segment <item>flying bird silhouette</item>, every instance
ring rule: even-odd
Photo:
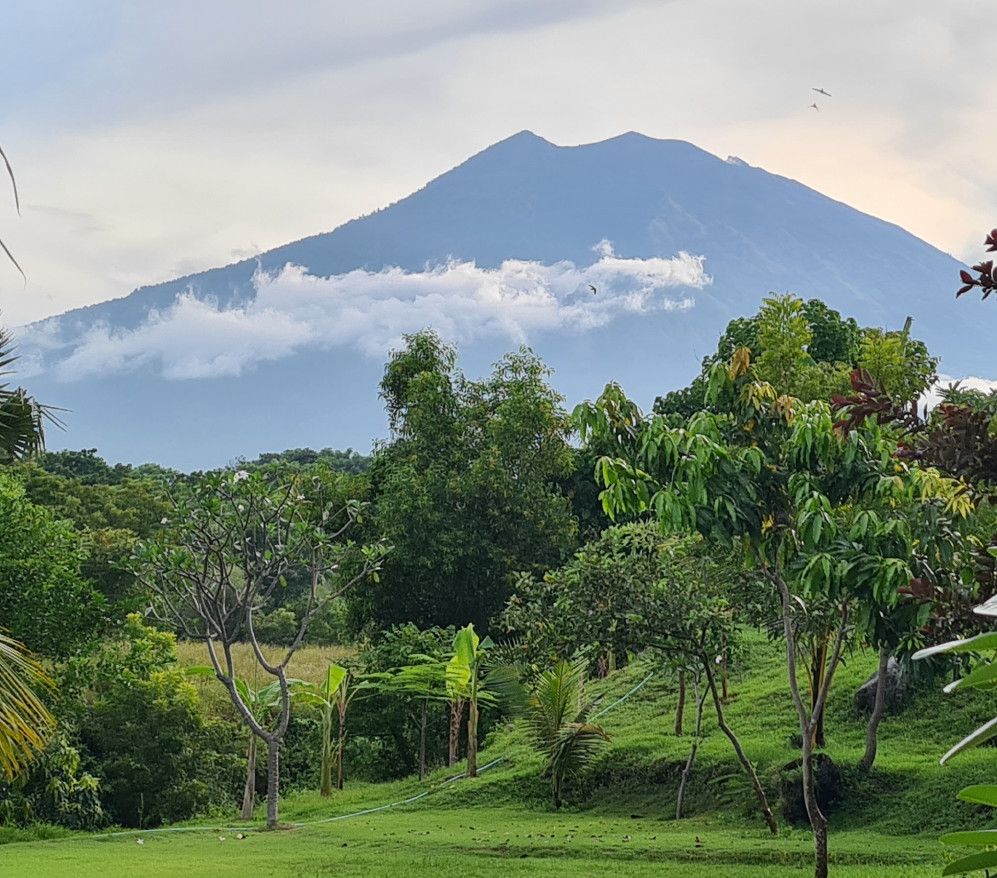
[[[590,284],[589,285],[588,284],[589,288],[592,292],[593,294],[597,294],[597,289],[594,285]]]
[[[815,103],[810,104],[812,105],[808,105],[808,107],[812,107],[813,108],[819,112],[819,108],[817,104]]]
[[[829,97],[833,96],[822,88],[821,88],[812,87],[812,90],[823,95]]]

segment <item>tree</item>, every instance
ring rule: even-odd
[[[545,771],[551,778],[553,802],[555,809],[561,808],[564,781],[577,775],[586,762],[592,759],[610,739],[602,727],[590,721],[593,705],[583,700],[586,663],[583,659],[572,662],[562,659],[551,668],[541,673],[533,683],[531,695],[527,701],[527,720],[534,743],[546,757]]]
[[[288,727],[291,697],[286,668],[305,636],[310,619],[326,604],[375,571],[381,556],[381,546],[356,546],[345,539],[360,510],[354,501],[342,506],[332,503],[321,480],[280,482],[277,474],[239,472],[212,474],[172,497],[173,513],[160,535],[136,549],[136,572],[154,595],[153,614],[188,638],[205,642],[216,675],[249,728],[268,744],[267,828],[278,826],[279,749]],[[268,661],[253,630],[254,616],[294,569],[306,569],[310,588],[297,635],[280,660]],[[232,651],[233,644],[248,639],[260,670],[276,679],[280,690],[280,707],[275,724],[262,724],[237,688]]]
[[[741,549],[780,598],[789,688],[801,728],[803,795],[814,836],[816,878],[827,878],[827,821],[817,805],[812,760],[814,731],[844,649],[848,626],[855,616],[873,612],[917,578],[929,578],[934,570],[952,568],[957,545],[955,519],[972,509],[959,484],[930,469],[900,465],[892,456],[890,438],[874,423],[843,436],[836,433],[828,404],[817,401],[804,404],[758,379],[748,351],[740,349],[729,364],[716,364],[710,375],[708,403],[715,411],[702,411],[677,424],[660,415],[647,418],[612,384],[597,402],[581,404],[575,411],[584,441],[590,434],[617,447],[617,457],[602,457],[597,470],[608,512],[651,513],[665,530],[697,532],[714,545]],[[826,669],[812,709],[801,697],[797,676],[797,648],[794,616],[814,597],[835,605],[839,618]],[[618,412],[628,412],[627,422],[621,425]]]
[[[374,530],[395,548],[385,560],[378,582],[367,582],[351,599],[357,624],[382,628],[411,621],[421,627],[473,624],[481,631],[509,597],[512,574],[521,570],[541,571],[558,564],[574,546],[576,523],[559,483],[571,470],[574,455],[567,441],[571,426],[560,397],[548,384],[549,371],[527,348],[502,358],[487,381],[468,381],[456,367],[456,350],[429,331],[407,336],[405,348],[392,354],[381,384],[393,440],[378,450],[370,469]]]
[[[84,543],[68,522],[56,520],[50,511],[27,502],[23,487],[6,471],[0,468],[0,621],[13,638],[25,644],[30,650],[50,657],[64,659],[95,641],[106,627],[107,618],[103,596],[80,574],[87,557]]]

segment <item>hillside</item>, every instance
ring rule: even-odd
[[[367,448],[388,431],[376,393],[384,359],[404,334],[431,325],[460,346],[463,366],[475,377],[507,351],[527,342],[555,370],[554,383],[571,404],[596,395],[608,380],[618,380],[641,404],[688,382],[730,318],[753,313],[770,290],[820,298],[862,324],[899,328],[908,314],[948,375],[988,374],[991,362],[988,326],[976,303],[952,301],[960,264],[894,225],[872,218],[798,183],[732,158],[725,161],[681,140],[654,140],[632,132],[598,144],[558,147],[527,131],[483,151],[384,210],[239,263],[137,290],[123,299],[83,308],[19,330],[23,377],[41,401],[67,409],[67,432],[49,436],[53,447],[97,447],[109,460],[155,461],[185,470],[222,464],[233,456],[292,446]]]

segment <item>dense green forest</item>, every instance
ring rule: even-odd
[[[539,358],[526,348],[506,355],[485,378],[470,379],[457,367],[457,351],[430,330],[414,334],[388,359],[381,386],[389,436],[367,456],[350,449],[287,449],[206,473],[109,463],[95,450],[44,452],[37,446],[45,409],[21,391],[0,398],[0,659],[0,822],[13,830],[144,828],[265,808],[268,828],[281,826],[280,798],[311,789],[335,798],[351,782],[386,784],[480,770],[479,746],[520,753],[513,774],[486,787],[500,806],[554,811],[613,803],[680,816],[725,813],[774,833],[794,824],[812,831],[815,875],[826,875],[835,829],[868,824],[888,833],[912,831],[900,816],[870,816],[893,796],[926,797],[931,830],[989,827],[989,816],[956,808],[953,785],[937,781],[930,764],[964,736],[963,750],[988,738],[986,695],[940,697],[941,686],[989,688],[997,677],[985,657],[997,644],[978,608],[997,595],[997,397],[950,386],[932,412],[921,412],[918,401],[937,378],[937,360],[910,332],[862,327],[821,303],[787,295],[765,298],[757,314],[732,321],[689,388],[666,390],[645,414],[615,384],[569,412]],[[639,684],[640,719],[616,732],[597,697],[617,699]],[[993,787],[963,795],[979,805],[997,804]],[[926,741],[896,734],[902,725],[923,730]],[[779,727],[777,745],[762,717]]]

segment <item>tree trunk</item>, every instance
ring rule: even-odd
[[[472,699],[469,704],[467,732],[468,736],[467,753],[467,766],[466,777],[473,778],[477,776],[478,726],[478,713],[477,702]]]
[[[766,576],[778,588],[781,600],[784,635],[786,640],[786,658],[790,689],[799,720],[802,744],[802,781],[804,800],[814,837],[815,861],[815,878],[828,878],[828,845],[827,822],[817,803],[812,757],[815,728],[814,713],[818,715],[822,712],[835,670],[840,659],[846,631],[848,615],[847,604],[842,606],[840,624],[830,660],[827,664],[814,703],[813,711],[809,714],[800,693],[797,676],[797,646],[792,624],[792,599],[787,585],[778,570],[766,569]]]
[[[814,837],[815,857],[815,878],[828,878],[828,844],[827,821],[820,809],[817,800],[813,764],[812,722],[802,737],[802,779],[804,800]]]
[[[728,704],[730,700],[728,688],[728,674],[727,651],[727,639],[725,635],[722,638],[721,669],[722,699],[724,704]]]
[[[756,773],[754,767],[747,758],[736,736],[725,721],[721,699],[712,670],[709,657],[704,654],[701,659],[706,675],[709,690],[712,695],[719,726],[731,742],[737,756],[750,780],[764,818],[772,834],[778,834],[778,827]]]
[[[418,776],[420,781],[425,778],[426,770],[426,741],[427,723],[428,699],[424,699],[422,706],[421,716],[418,767]]]
[[[694,690],[697,706],[694,736],[689,756],[683,770],[678,791],[676,810],[676,820],[681,819],[685,788],[694,760],[701,738],[701,730],[704,707],[707,693],[705,691],[700,697],[698,687],[694,680]]]
[[[448,767],[453,767],[457,762],[459,758],[459,744],[464,702],[462,699],[455,699],[450,702],[449,752],[448,753]]]
[[[811,671],[811,724],[814,730],[812,736],[814,747],[824,748],[825,744],[824,719],[824,710],[823,706],[818,707],[818,697],[823,686],[826,672],[827,660],[828,641],[826,637],[821,643],[819,647],[814,650]]]
[[[346,734],[346,710],[345,705],[339,705],[339,722],[337,751],[336,755],[337,759],[337,790],[344,790],[344,754]]]
[[[256,756],[257,736],[251,730],[247,753],[247,770],[241,816],[242,820],[252,820],[254,815],[256,768]]]
[[[322,748],[320,768],[320,796],[325,797],[331,796],[333,787],[332,780],[332,765],[334,757],[332,743],[332,723],[331,706],[324,706],[322,721]]]
[[[675,725],[675,736],[683,736],[683,725],[686,690],[685,670],[680,670],[678,677],[678,702],[676,710]]]
[[[270,739],[268,743],[268,779],[267,802],[267,819],[266,826],[268,830],[276,829],[278,825],[279,772],[279,749],[280,743],[279,739]]]
[[[867,772],[872,768],[876,757],[878,745],[878,728],[885,710],[885,700],[887,673],[889,658],[889,651],[883,646],[880,651],[876,693],[873,711],[868,722],[866,734],[866,748],[865,753],[860,763],[860,767]]]

